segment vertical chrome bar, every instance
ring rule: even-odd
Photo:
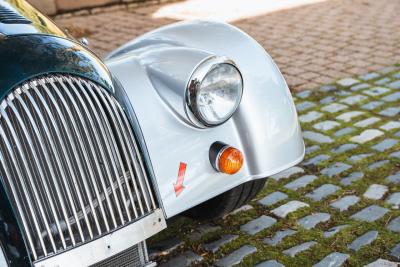
[[[143,214],[143,208],[140,199],[140,194],[137,189],[134,173],[133,174],[132,168],[129,162],[129,157],[127,154],[126,149],[124,144],[123,146],[123,139],[121,135],[119,130],[116,130],[116,132],[118,136],[118,140],[122,141],[121,142],[121,145],[130,173],[133,184],[137,194],[138,194],[138,203],[139,203],[142,214]],[[125,180],[126,186],[132,205],[136,219],[138,215],[132,192],[127,178],[126,172],[124,170],[123,175],[123,176]],[[119,119],[115,116],[106,99],[105,99],[101,90],[100,91],[99,89],[98,94],[102,100],[104,105],[105,105],[107,110],[111,116],[112,118],[111,122],[113,120],[116,125],[115,121]],[[123,166],[123,161],[121,157],[122,154],[118,151],[117,156],[120,165]],[[115,145],[117,151],[118,150],[119,150],[117,145],[116,144],[115,139],[114,141],[113,141]],[[118,127],[115,127],[115,129],[118,129]],[[112,139],[114,139],[115,138],[113,136]]]
[[[114,147],[115,151],[118,148],[115,141],[112,130],[110,126],[106,115],[102,105],[99,100],[95,92],[89,87],[89,90],[88,90],[92,97],[94,99],[98,109],[103,117],[111,140],[107,140],[112,143],[111,147]],[[131,221],[131,215],[128,208],[127,203],[121,182],[119,178],[119,176],[115,177],[117,178],[118,185],[120,189],[123,200],[123,203],[128,217],[128,221]],[[118,174],[118,170],[116,166],[116,164],[112,159],[113,167],[114,167],[117,174]],[[126,175],[124,171],[122,170],[127,187],[128,187],[129,183],[127,183]],[[119,158],[119,162],[122,168],[122,166],[121,162]],[[120,158],[118,153],[116,153],[117,155],[116,156]]]
[[[144,165],[138,145],[137,145],[135,137],[132,130],[132,127],[128,120],[127,116],[122,108],[119,104],[115,105],[117,106],[128,130],[129,136],[135,150],[136,151],[132,152],[132,157],[134,157],[134,155],[137,155],[138,160],[142,174],[143,174],[146,185],[148,191],[147,191],[150,196],[151,204],[152,202],[153,209],[157,209],[156,205],[151,189],[149,182],[149,179],[147,175],[145,166]]]
[[[66,89],[65,92],[70,100],[83,126],[84,134],[89,144],[89,149],[93,160],[94,160],[97,171],[100,177],[100,182],[102,186],[105,195],[106,203],[107,203],[114,223],[114,227],[116,227],[115,216],[114,218],[113,210],[111,206],[108,193],[104,182],[104,178],[99,164],[95,150],[93,145],[92,138],[88,132],[87,127],[88,129],[86,122],[82,116],[81,111],[78,106],[74,98],[70,92],[66,87],[64,83],[63,78],[58,77],[57,79],[60,83],[63,88]],[[103,202],[101,199],[99,192],[96,185],[97,183],[94,177],[93,171],[91,169],[90,173],[91,173],[92,180],[99,203],[104,222],[105,222],[106,228],[108,233],[110,230],[109,223],[104,211]],[[65,78],[72,90],[76,92],[76,86],[72,83],[70,78]],[[83,102],[81,106],[82,106],[87,117],[91,119],[91,116]],[[87,153],[85,154],[86,158],[85,160],[89,161]]]
[[[34,193],[34,197],[36,198],[40,213],[44,221],[45,227],[51,241],[53,247],[53,251],[56,251],[54,241],[52,237],[50,229],[41,203],[36,189],[36,185],[32,179],[33,177],[31,172],[29,168],[24,154],[17,136],[6,113],[4,109],[0,109],[0,113],[2,117],[5,121],[8,127],[15,142],[18,152],[21,156],[22,160],[27,172],[28,179],[30,183]],[[22,185],[24,192],[27,192],[28,201],[28,205],[31,212],[32,218],[34,221],[35,227],[37,231],[38,237],[44,251],[45,256],[47,256],[47,249],[44,243],[41,231],[35,214],[34,213],[34,209],[32,205],[33,201],[30,197],[28,192],[29,192],[25,183],[25,178],[22,183]],[[20,169],[19,164],[17,167],[17,161],[14,154],[11,146],[5,133],[1,127],[0,130],[2,135],[10,154],[13,162],[16,166],[17,172],[19,177],[24,177]]]
[[[147,200],[146,192],[143,190],[143,186],[141,182],[139,170],[139,166],[138,166],[134,156],[132,153],[129,155],[126,148],[127,146],[131,153],[131,148],[129,144],[129,140],[126,134],[125,128],[121,120],[121,119],[112,99],[101,91],[99,93],[104,95],[110,105],[108,108],[110,109],[114,122],[115,118],[120,126],[126,145],[122,145],[123,152],[125,157],[125,159],[128,163],[128,168],[131,175],[131,179],[133,183],[135,192],[137,196],[138,201],[141,213],[144,214],[143,205],[142,206],[141,194],[145,200],[148,210],[150,210],[149,204]],[[140,185],[141,189],[141,193],[138,189],[135,177],[139,180]],[[122,141],[123,139],[121,135],[120,131],[117,131],[118,137]],[[130,158],[134,166],[135,173],[130,163],[129,164]]]
[[[2,153],[1,148],[0,150],[0,162],[1,162],[6,175],[7,176],[3,178],[8,178],[7,182],[8,181],[10,185],[11,190],[15,200],[17,208],[21,217],[22,224],[28,240],[28,243],[32,251],[33,257],[35,261],[38,258],[36,250],[34,244],[33,246],[33,241],[32,236],[29,230],[27,221],[20,202],[17,191],[12,178],[13,177],[10,172],[7,166],[7,163]],[[16,164],[16,160],[13,160],[14,164]],[[4,130],[0,127],[1,128],[1,132]],[[33,212],[33,209],[30,210]],[[38,231],[39,233],[40,235],[40,231]],[[29,199],[28,202],[30,202]]]
[[[49,79],[49,81],[53,87],[53,89],[57,95],[59,100],[61,101],[66,111],[68,117],[76,134],[78,141],[80,147],[83,153],[85,161],[88,166],[89,175],[92,181],[96,196],[99,203],[100,207],[102,207],[101,203],[101,199],[98,192],[93,173],[87,153],[86,148],[81,135],[80,129],[79,129],[71,110],[64,97],[58,88],[54,83],[53,79]],[[93,204],[93,197],[90,191],[89,183],[84,175],[83,180],[84,184],[87,189],[87,193],[90,200],[89,204],[93,213],[93,217],[95,222],[98,233],[100,234],[102,233],[97,214],[96,210]],[[57,77],[58,82],[63,86],[65,90],[68,90],[60,79]],[[83,167],[80,161],[77,166],[81,166],[83,171]],[[104,217],[104,210],[101,210]]]
[[[78,197],[78,200],[83,212],[85,208],[79,188],[70,159],[69,160],[68,154],[66,150],[66,146],[63,139],[59,128],[53,115],[47,103],[35,84],[32,84],[32,88],[36,94],[45,110],[51,121],[51,124],[56,132],[56,136],[58,139],[61,145],[62,152],[65,156],[67,164],[68,169],[71,175],[76,193]],[[74,216],[82,242],[86,241],[85,240],[79,219],[72,199],[71,193],[68,189],[69,196],[73,210]],[[28,99],[29,97],[31,103],[35,103],[34,107],[40,119],[43,126],[43,128],[46,124],[43,117],[42,113],[38,107],[32,96],[33,95],[28,94]],[[86,223],[90,228],[89,222],[87,216],[85,216]],[[60,161],[60,156],[58,152],[57,154],[59,157],[57,157],[58,163],[62,165]],[[48,137],[54,147],[55,148],[52,138]],[[63,172],[65,178],[66,174],[62,168]],[[68,187],[67,184],[64,186]],[[65,180],[66,183],[68,182]]]
[[[111,164],[113,168],[113,172],[116,179],[119,180],[119,176],[117,168],[114,163],[112,159],[113,157],[111,147],[108,140],[107,141],[107,136],[105,132],[105,127],[96,111],[95,111],[94,114],[95,118],[100,129],[101,135],[107,147],[106,148],[107,155],[110,159],[112,163]],[[116,202],[118,212],[121,219],[122,225],[125,222],[119,202],[115,186],[114,185],[114,181],[112,180],[112,176],[110,168],[107,163],[105,164],[107,175],[109,179],[110,185],[115,198],[115,204]],[[82,90],[83,95],[89,104],[92,110],[97,111],[93,102],[87,92],[89,89],[85,90]],[[123,204],[126,202],[122,188],[118,182],[118,184]],[[105,163],[106,161],[106,157],[104,154],[103,146],[99,142],[99,146],[102,152],[102,157]]]
[[[62,122],[64,128],[67,132],[68,140],[73,149],[73,153],[75,156],[79,171],[81,177],[84,182],[86,194],[91,198],[91,194],[87,186],[87,183],[84,171],[80,161],[76,146],[74,140],[72,140],[72,136],[71,129],[69,128],[64,116],[63,112],[61,111],[59,106],[54,97],[46,85],[44,80],[40,80],[39,83],[43,88],[45,90],[46,94],[50,99],[56,109],[59,116]],[[93,232],[91,227],[90,222],[87,216],[87,212],[86,211],[85,206],[83,206],[82,212],[85,218],[85,219],[91,240],[93,237]],[[89,201],[90,208],[93,213],[94,209],[92,201]],[[55,87],[54,83],[50,84],[53,88]],[[79,192],[79,188],[77,188],[78,193]]]
[[[103,147],[100,141],[99,137],[98,132],[95,128],[94,122],[92,116],[85,103],[80,93],[71,81],[73,78],[68,78],[68,82],[72,88],[74,93],[84,110],[84,112],[87,116],[91,127],[93,130],[96,144],[100,151],[101,158],[105,163],[106,160]],[[99,164],[98,160],[95,154],[93,147],[94,147],[90,137],[88,137],[92,151],[94,154],[96,165],[99,175],[100,173],[101,182],[106,199],[110,212],[115,229],[117,226],[116,220],[114,215],[114,211],[111,204],[111,201],[107,192],[107,190],[104,176]],[[85,90],[82,86],[80,81],[74,79],[74,81],[78,83],[79,88],[83,91]],[[117,196],[115,195],[115,191],[114,193],[115,201],[118,202]],[[109,179],[110,187],[113,182],[111,179]],[[73,99],[72,95],[68,93],[69,97]],[[108,177],[111,178],[111,175]]]
[[[33,117],[31,113],[21,96],[16,96],[28,117],[32,125],[35,132],[41,139],[40,145],[43,151],[51,173],[57,192],[59,200],[62,206],[63,214],[65,222],[67,226],[70,237],[74,246],[75,244],[75,237],[74,237],[66,208],[63,197],[61,197],[61,191],[57,181],[55,179],[56,175],[53,166],[51,163],[49,154],[51,150],[56,157],[55,158],[57,166],[61,173],[62,179],[73,214],[77,220],[78,219],[77,215],[72,198],[71,193],[68,186],[67,178],[65,173],[64,168],[61,163],[59,154],[54,143],[49,129],[46,123],[44,123],[44,119],[42,114],[36,102],[28,90],[29,86],[23,86],[23,91],[36,112],[37,117],[38,116],[41,123],[42,129],[44,129],[45,133],[50,144],[50,147],[48,148],[44,146],[44,138],[38,129],[38,125]],[[35,85],[33,82],[31,86],[32,89]]]
[[[20,114],[13,102],[14,101],[7,100],[7,104],[12,110],[21,127],[25,137],[27,138],[29,148],[33,155],[33,159],[37,168],[45,190],[48,202],[50,206],[51,211],[64,249],[66,248],[65,238],[64,237],[63,232],[60,225],[60,218],[59,218],[56,210],[56,206],[51,196],[50,189],[48,185],[45,177],[46,177],[45,173],[39,161],[40,161],[33,143],[31,135],[27,130],[25,123],[24,123]],[[59,197],[57,198],[61,201],[60,193],[57,181],[55,181],[55,175],[53,170],[51,174],[55,184],[56,190]],[[35,125],[33,125],[36,135],[39,136],[40,134],[38,130]],[[20,95],[16,94],[14,95],[20,102],[21,100]],[[44,149],[43,140],[41,140],[40,144],[43,150]],[[46,162],[51,160],[45,154]],[[27,107],[22,102],[22,104],[24,109]],[[29,112],[29,110],[26,110],[28,116],[30,116]],[[66,212],[65,207],[64,207],[64,213]],[[55,248],[54,252],[56,252],[56,246]],[[49,167],[52,164],[48,164]]]

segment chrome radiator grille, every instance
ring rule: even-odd
[[[23,225],[25,236],[30,248],[34,261],[66,250],[108,233],[151,212],[156,206],[135,137],[126,115],[119,103],[105,90],[92,82],[78,77],[56,75],[52,75],[32,80],[18,87],[3,100],[0,107],[0,143],[1,179]]]

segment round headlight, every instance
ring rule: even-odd
[[[241,74],[239,70],[233,62],[224,58],[218,58],[214,57],[205,61],[199,65],[192,75],[188,85],[186,97],[187,104],[191,112],[194,116],[196,120],[204,126],[210,127],[219,125],[225,122],[234,114],[240,103],[243,91],[243,82]]]

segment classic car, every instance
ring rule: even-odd
[[[220,217],[238,208],[253,198],[263,188],[266,178],[299,163],[304,155],[304,146],[295,108],[288,86],[272,59],[256,41],[237,28],[224,23],[203,21],[182,22],[159,28],[131,41],[101,60],[82,42],[74,39],[24,0],[0,0],[0,247],[0,266],[62,267],[67,266],[154,266],[147,255],[146,240],[168,226],[165,220],[179,214],[198,219],[210,219]]]

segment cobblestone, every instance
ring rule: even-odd
[[[220,239],[210,243],[206,244],[203,246],[205,250],[213,253],[217,252],[220,248],[226,244],[227,244],[238,238],[238,235],[227,234],[227,235],[222,236]]]
[[[380,160],[382,161],[378,161],[369,165],[368,164],[368,169],[373,170],[381,167],[389,163],[389,160]]]
[[[386,203],[390,205],[397,206],[398,209],[400,205],[400,192],[397,192],[392,194],[386,199]]]
[[[271,176],[274,180],[278,180],[285,179],[291,177],[291,176],[297,174],[305,172],[303,171],[305,170],[299,167],[295,166],[290,168],[275,175]]]
[[[364,112],[360,111],[351,111],[344,113],[336,117],[336,119],[341,120],[345,122],[349,122],[354,118],[359,116],[365,114]]]
[[[341,231],[342,230],[350,226],[348,225],[338,225],[340,226],[336,226],[331,228],[324,232],[324,236],[325,238],[329,238],[335,235]]]
[[[322,108],[321,110],[331,113],[336,113],[336,112],[344,110],[348,108],[348,106],[342,104],[336,103],[332,103]]]
[[[394,219],[388,224],[387,228],[391,231],[395,232],[400,233],[400,217],[398,217]]]
[[[273,246],[275,246],[282,242],[284,238],[294,235],[296,232],[295,230],[289,229],[285,229],[287,230],[283,230],[276,232],[274,236],[270,238],[266,238],[262,241],[266,244]]]
[[[377,220],[383,217],[389,210],[385,208],[376,205],[372,205],[372,206],[367,207],[353,215],[350,217],[353,219],[369,222],[372,222]]]
[[[379,259],[369,264],[364,266],[365,267],[398,267],[398,263],[393,262],[383,259]]]
[[[397,144],[398,142],[398,140],[392,139],[386,139],[374,146],[372,148],[381,152],[382,152],[391,148]]]
[[[226,267],[235,265],[241,263],[242,259],[257,251],[257,248],[253,246],[247,245],[245,245],[240,248],[216,262],[216,266],[222,267]]]
[[[315,111],[311,111],[307,113],[307,114],[299,116],[299,118],[300,122],[307,123],[314,121],[322,117],[323,115],[322,113]]]
[[[266,261],[256,265],[255,267],[286,267],[282,264],[281,264],[275,260],[268,260],[270,261]]]
[[[307,101],[300,103],[296,105],[296,107],[298,111],[302,111],[315,107],[316,105],[315,103]]]
[[[299,201],[293,200],[273,210],[272,209],[272,213],[279,217],[283,218],[287,216],[288,214],[293,212],[301,208],[308,207],[310,206],[306,203]]]
[[[310,131],[304,131],[303,133],[303,137],[306,139],[319,143],[332,143],[333,141],[330,137],[322,134]]]
[[[352,184],[352,183],[357,181],[363,178],[364,176],[365,175],[361,172],[353,172],[346,177],[342,178],[340,182],[341,184],[347,186]]]
[[[400,98],[400,92],[397,92],[386,96],[381,99],[388,102],[394,102],[399,100]]]
[[[400,89],[400,80],[393,82],[387,85],[391,88],[396,89]]]
[[[329,177],[332,177],[340,174],[345,171],[349,170],[351,167],[350,165],[340,162],[338,162],[326,168],[321,171],[321,174],[325,175]]]
[[[160,241],[155,245],[153,245],[149,251],[149,255],[150,259],[153,259],[161,255],[167,255],[169,254],[178,248],[178,247],[183,245],[184,243],[183,241],[175,237],[176,238],[172,238]]]
[[[355,132],[355,129],[350,127],[345,127],[347,128],[343,128],[335,133],[334,135],[337,137],[341,137],[341,136],[349,134],[353,132],[354,130]]]
[[[354,105],[358,103],[367,99],[368,97],[361,95],[352,95],[354,96],[350,96],[341,100],[341,102],[349,105]]]
[[[390,255],[398,260],[400,260],[400,243],[396,245],[391,251]]]
[[[193,240],[199,240],[203,236],[206,234],[217,231],[221,229],[221,227],[217,225],[206,224],[202,224],[204,225],[201,225],[195,229],[194,230],[189,236],[190,239]]]
[[[279,192],[274,192],[270,194],[258,201],[259,204],[266,206],[271,206],[283,200],[288,198],[288,197],[285,193]]]
[[[395,129],[396,129],[400,128],[400,122],[395,121],[391,121],[381,126],[380,129],[382,129],[388,131]]]
[[[364,131],[359,135],[355,136],[350,139],[353,142],[360,143],[362,144],[370,141],[384,134],[383,133],[383,132],[379,130],[375,129],[369,129]]]
[[[372,72],[362,75],[359,76],[360,79],[366,81],[378,78],[380,75],[377,73],[375,72]]]
[[[313,128],[320,131],[327,131],[335,128],[341,125],[339,123],[335,121],[324,121],[316,124],[314,124]]]
[[[372,199],[375,200],[380,200],[388,191],[389,190],[387,186],[383,185],[375,184],[371,184],[373,185],[370,185],[366,192],[362,195],[366,198]]]
[[[372,118],[368,118],[364,120],[358,122],[354,124],[354,126],[359,127],[365,128],[366,127],[376,123],[380,121],[382,119],[375,117],[370,117]]]
[[[313,175],[305,175],[285,185],[285,188],[293,190],[297,190],[300,188],[306,187],[307,185],[311,183],[317,179],[317,176]]]
[[[349,144],[344,144],[338,147],[331,150],[331,152],[337,154],[341,153],[357,148],[358,146],[357,144],[347,143]]]
[[[240,227],[241,231],[245,232],[250,235],[254,235],[270,227],[276,223],[277,222],[276,219],[273,218],[268,216],[263,215],[258,218],[251,221]]]
[[[363,247],[372,243],[378,236],[378,231],[371,231],[364,234],[358,238],[353,241],[348,247],[348,248],[352,250],[357,251]]]
[[[367,110],[373,110],[383,105],[384,103],[381,101],[372,101],[360,107]]]
[[[304,228],[308,230],[312,229],[313,228],[317,225],[322,222],[325,222],[329,220],[331,216],[327,213],[315,213],[310,215],[309,215],[300,219],[299,219],[298,223]]]
[[[386,116],[389,117],[393,117],[399,114],[400,112],[400,108],[398,107],[390,107],[388,108],[387,108],[378,113],[380,115]]]
[[[336,191],[340,190],[340,187],[337,186],[332,184],[324,184],[313,191],[313,192],[306,194],[306,197],[313,199],[315,201],[319,201],[335,193]]]
[[[331,203],[331,206],[341,211],[345,211],[349,209],[348,208],[358,203],[360,198],[354,195],[350,195],[352,196],[346,196],[335,201]]]
[[[312,266],[315,267],[328,267],[326,266],[333,267],[339,267],[343,265],[346,260],[350,257],[350,255],[342,253],[341,253],[336,252],[332,253],[327,256],[318,263]]]
[[[317,242],[313,241],[308,241],[310,242],[306,242],[291,248],[283,251],[283,253],[291,257],[295,257],[298,254],[309,249],[317,244]]]
[[[306,166],[309,165],[316,165],[320,163],[329,159],[330,159],[330,156],[325,154],[321,154],[323,155],[318,155],[310,159],[303,162],[302,165]]]
[[[390,91],[388,88],[380,87],[376,87],[366,90],[364,90],[363,93],[371,96],[378,96],[386,93]]]
[[[386,178],[387,181],[390,182],[398,184],[400,184],[400,171],[396,173],[391,175]]]

